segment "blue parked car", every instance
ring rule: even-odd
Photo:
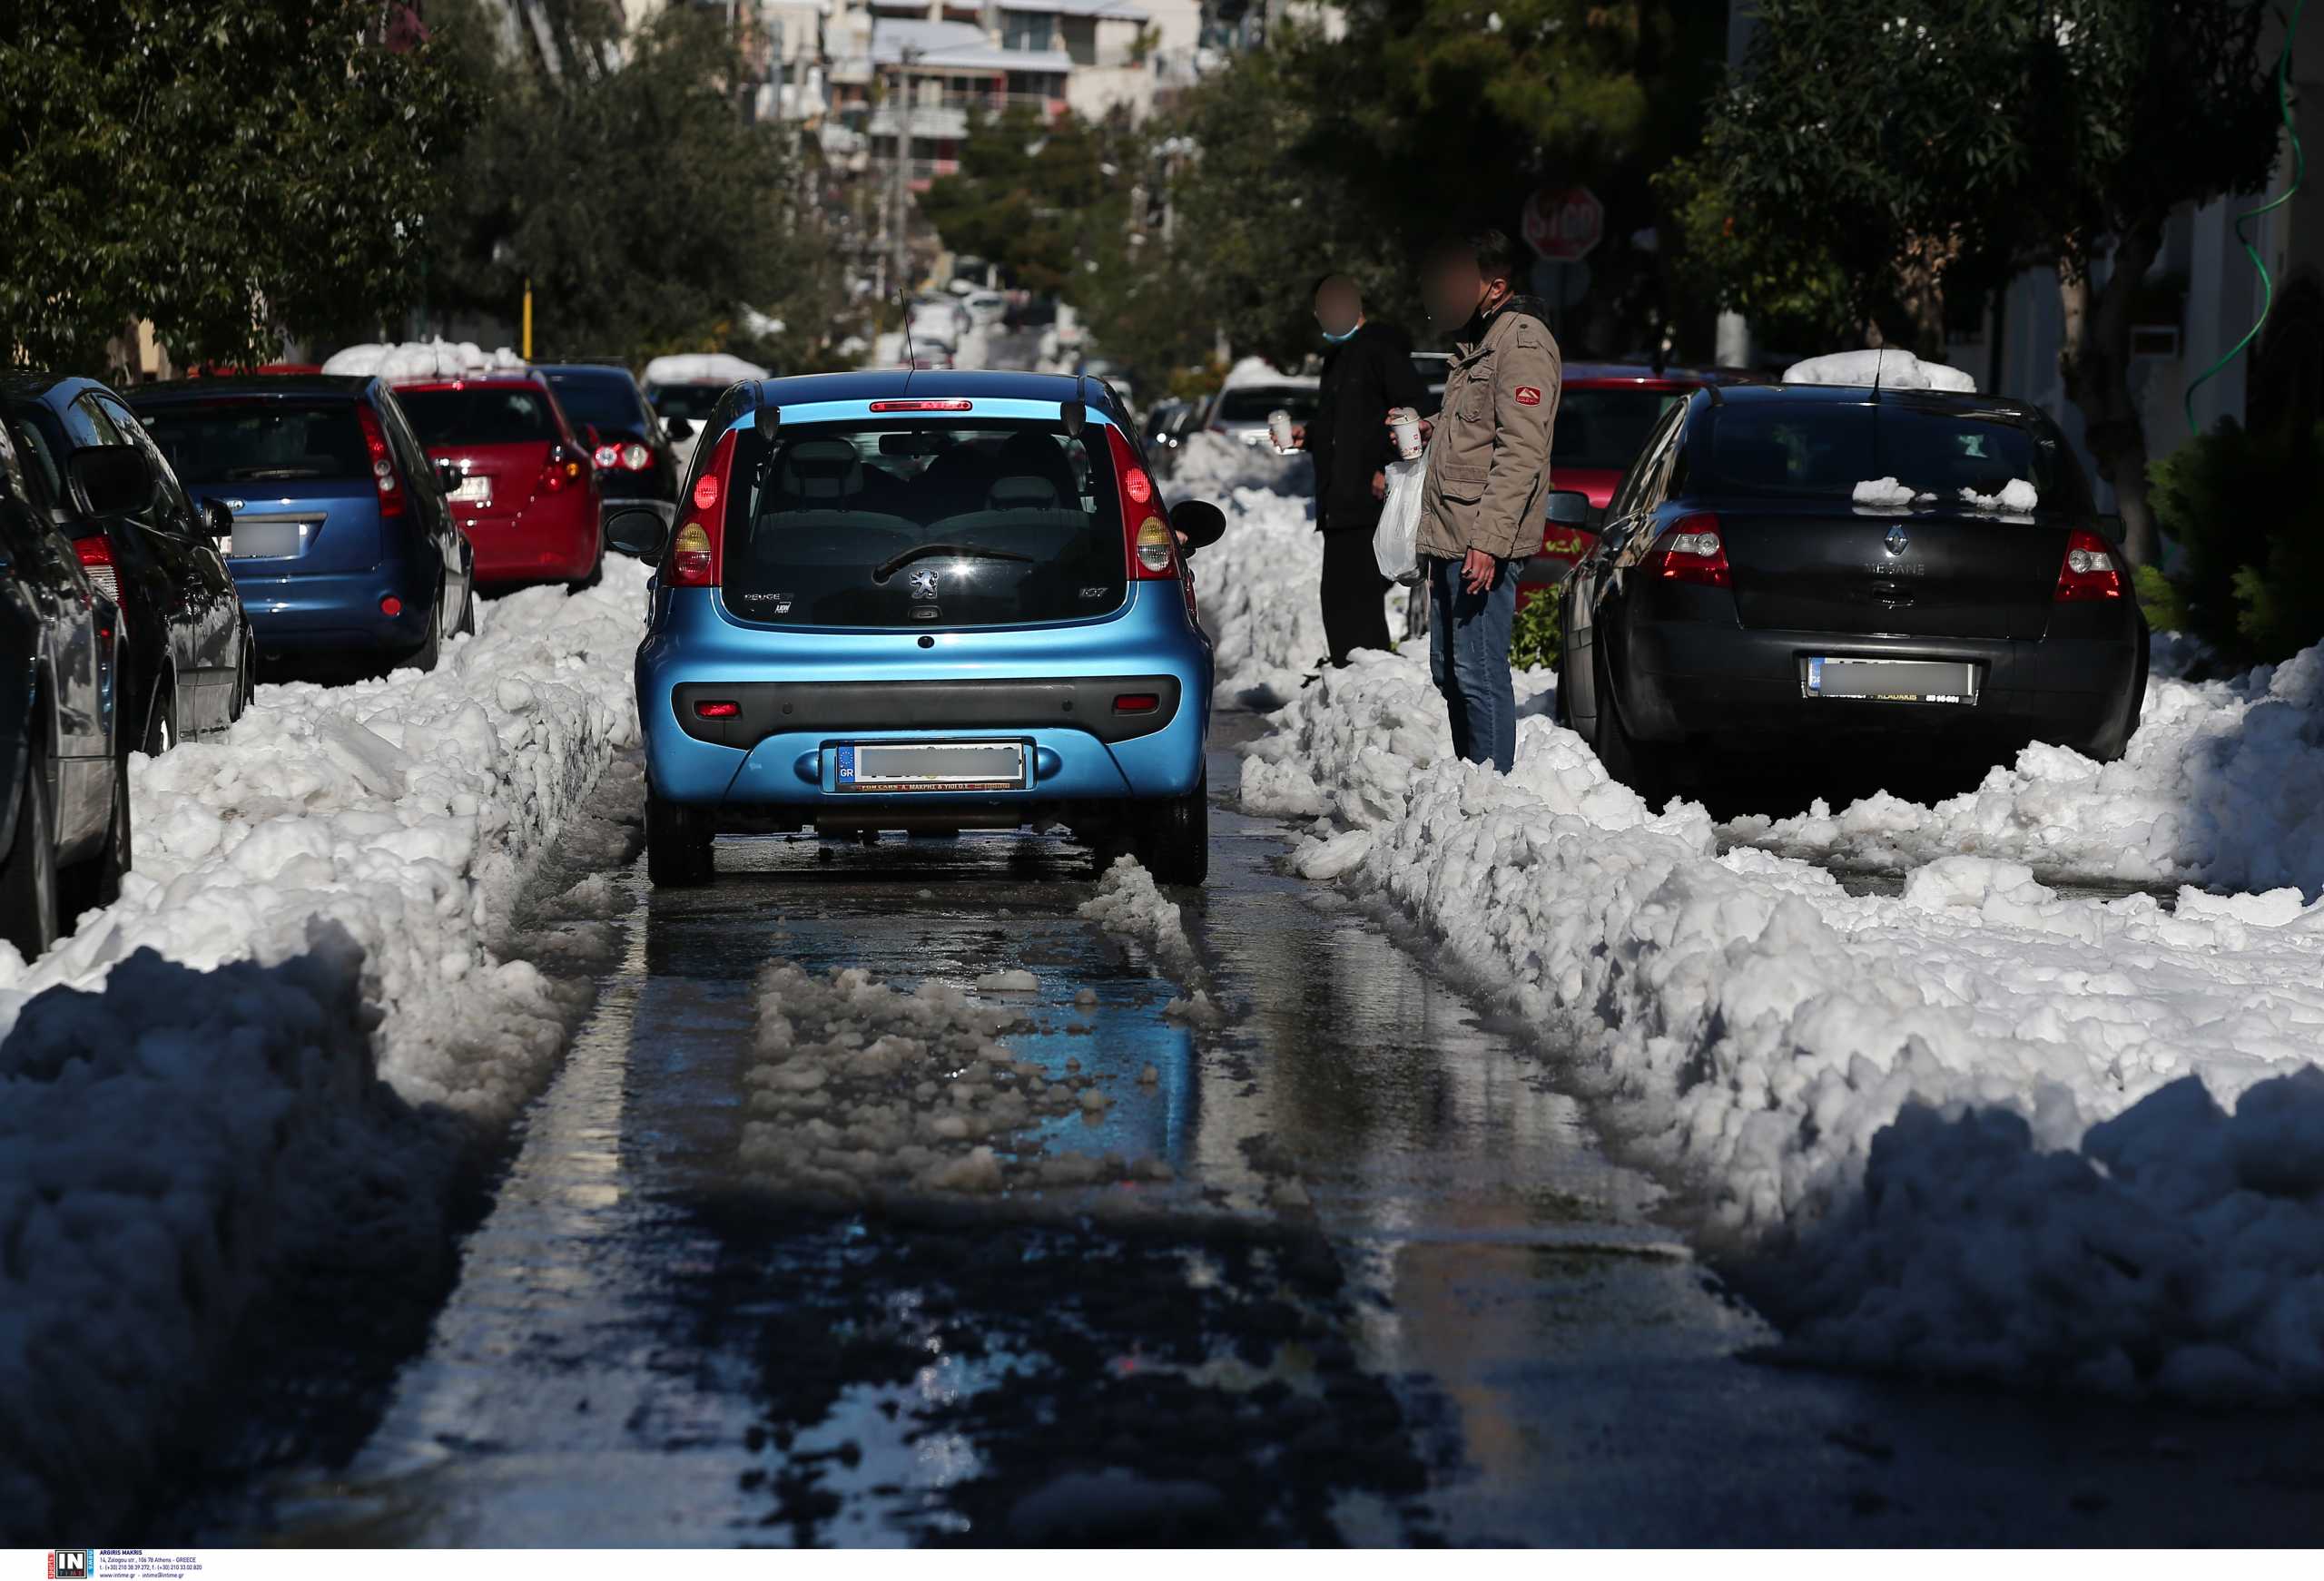
[[[901,371],[789,378],[734,385],[711,412],[681,491],[675,535],[648,509],[618,511],[607,522],[613,545],[658,562],[651,617],[635,672],[649,770],[648,874],[658,886],[707,882],[720,830],[951,831],[1061,822],[1100,849],[1128,846],[1166,883],[1200,883],[1208,869],[1204,755],[1212,682],[1211,644],[1198,625],[1185,553],[1218,538],[1223,515],[1201,501],[1167,510],[1128,414],[1104,383],[1057,375]]]
[[[222,502],[233,520],[221,544],[262,657],[334,657],[433,669],[444,639],[472,629],[472,552],[445,497],[459,479],[442,476],[383,379],[317,375],[257,375],[146,385],[129,392],[132,404],[191,495]]]

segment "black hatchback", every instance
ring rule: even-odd
[[[2107,761],[2121,755],[2141,716],[2150,641],[2110,519],[2095,513],[2081,466],[2056,425],[2036,407],[1978,394],[1790,385],[1702,388],[1664,415],[1609,503],[1603,534],[1564,585],[1560,713],[1595,745],[1609,771],[1642,790],[1688,764],[1680,747],[1816,750],[1863,736],[2006,748],[2043,740]]]
[[[222,730],[241,713],[255,683],[257,656],[250,625],[219,545],[233,519],[221,505],[196,506],[134,412],[112,388],[85,378],[11,374],[0,378],[0,403],[25,463],[40,471],[57,525],[70,539],[92,578],[120,606],[129,657],[121,705],[130,743],[150,753],[162,753],[183,737]]]
[[[615,510],[646,504],[667,522],[674,516],[681,470],[661,421],[654,414],[637,380],[626,368],[608,364],[578,363],[537,366],[537,370],[547,378],[567,417],[591,447],[601,491],[601,510],[608,517]]]

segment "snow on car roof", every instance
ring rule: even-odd
[[[1315,377],[1285,374],[1262,358],[1246,357],[1233,365],[1221,385],[1222,392],[1246,386],[1269,385],[1310,388],[1319,388],[1319,379]]]
[[[521,369],[528,366],[524,358],[505,346],[488,353],[473,342],[453,343],[438,339],[392,344],[367,343],[344,348],[323,362],[321,372],[332,375],[381,377],[397,383],[468,377]]]
[[[1930,389],[1974,393],[1975,378],[1965,370],[1937,363],[1925,362],[1910,351],[1892,347],[1847,351],[1807,358],[1787,367],[1782,378],[1786,384],[1812,384],[1872,387],[1892,389]]]
[[[668,355],[655,358],[645,366],[645,381],[650,385],[707,384],[727,385],[739,381],[763,380],[771,377],[770,369],[725,352]]]

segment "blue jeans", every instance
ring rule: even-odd
[[[1491,764],[1504,774],[1513,766],[1516,710],[1509,653],[1517,586],[1524,558],[1498,560],[1492,584],[1484,593],[1471,593],[1463,584],[1462,559],[1430,556],[1425,561],[1430,587],[1430,655],[1432,677],[1446,701],[1456,752],[1467,761]]]

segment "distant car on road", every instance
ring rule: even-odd
[[[57,526],[69,535],[81,563],[122,612],[127,655],[117,700],[132,742],[151,755],[168,751],[184,735],[220,732],[240,715],[256,681],[256,643],[220,546],[231,534],[232,516],[215,500],[197,506],[140,419],[113,388],[86,378],[12,374],[0,377],[0,401],[25,463],[39,473]]]
[[[2107,761],[2120,756],[2141,717],[2150,640],[2109,520],[2095,514],[2081,467],[2057,426],[2037,408],[1988,395],[1797,385],[1699,388],[1670,406],[1612,496],[1600,535],[1565,584],[1560,710],[1616,777],[1655,794],[1707,751],[1741,749],[1829,753],[1866,737],[2005,749],[2038,739]],[[1896,491],[1859,487],[1892,478]]]
[[[1203,767],[1213,668],[1181,548],[1215,542],[1226,525],[1216,507],[1191,501],[1167,510],[1126,409],[1095,379],[974,371],[934,378],[895,370],[787,378],[736,387],[712,417],[673,539],[643,510],[616,513],[608,527],[617,546],[659,558],[657,594],[635,674],[647,752],[647,872],[656,885],[707,882],[721,830],[954,830],[1064,824],[1095,844],[1128,846],[1165,884],[1200,883],[1207,872],[1207,805]]]
[[[1213,398],[1207,409],[1205,425],[1209,431],[1246,445],[1258,446],[1269,443],[1268,418],[1275,409],[1287,410],[1295,425],[1305,425],[1312,419],[1319,403],[1319,381],[1312,378],[1291,378],[1279,380],[1246,383],[1224,388]]]
[[[119,706],[118,678],[128,660],[118,610],[99,588],[57,522],[40,465],[18,453],[6,423],[0,426],[0,931],[28,962],[43,954],[81,911],[115,899],[133,854],[127,756],[136,742]],[[123,472],[113,457],[98,455],[76,470],[101,484]]]
[[[979,290],[967,294],[961,300],[975,327],[989,329],[1000,328],[1009,315],[1009,302],[1006,295],[997,291]]]
[[[688,463],[700,428],[725,390],[737,381],[764,379],[771,376],[768,368],[726,353],[691,353],[663,356],[648,361],[642,380],[649,403],[663,423],[681,468]]]
[[[609,511],[632,502],[645,503],[673,516],[682,467],[637,379],[624,367],[608,364],[535,365],[548,380],[570,422],[580,426],[598,476],[602,510]]]
[[[231,533],[219,541],[262,658],[357,658],[433,668],[445,638],[472,628],[472,552],[445,497],[442,477],[385,380],[375,376],[309,375],[218,378],[135,387],[128,400],[186,487],[198,501],[217,501],[231,517]]]
[[[472,378],[399,386],[396,395],[433,457],[458,474],[448,496],[456,517],[473,546],[476,580],[486,587],[560,581],[593,586],[601,575],[604,550],[600,483],[596,466],[541,371],[527,369]]]

